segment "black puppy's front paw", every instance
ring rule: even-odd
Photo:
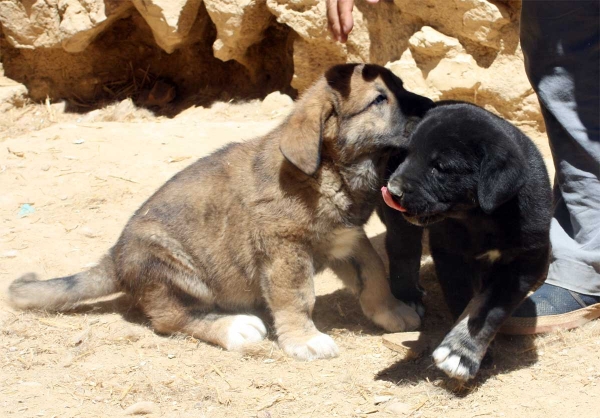
[[[425,314],[425,307],[421,300],[417,300],[419,301],[404,301],[408,306],[415,310],[421,319],[423,319]]]
[[[395,298],[403,302],[410,307],[415,310],[422,320],[424,317],[425,311],[425,307],[422,300],[425,293],[418,287],[407,288],[405,287],[399,288],[395,287],[392,281],[392,293]]]
[[[432,355],[437,367],[445,372],[449,376],[464,381],[472,379],[478,372],[487,349],[487,346],[481,344],[469,336],[468,332],[463,331],[460,322],[444,339]]]

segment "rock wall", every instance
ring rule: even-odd
[[[543,129],[537,101],[525,75],[518,39],[520,0],[382,0],[377,6],[358,0],[353,12],[355,26],[346,44],[335,43],[327,32],[325,2],[321,0],[1,0],[0,4],[1,58],[6,76],[24,84],[33,100],[66,99],[82,107],[93,106],[100,101],[132,97],[139,103],[157,107],[180,105],[189,103],[206,104],[216,100],[259,98],[277,90],[293,95],[306,89],[328,66],[343,62],[370,62],[386,65],[403,79],[409,89],[436,99],[460,99],[475,102],[515,122],[539,130]]]

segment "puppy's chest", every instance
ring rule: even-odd
[[[319,193],[321,197],[319,203],[318,218],[328,223],[338,223],[347,226],[361,226],[366,223],[373,211],[377,202],[378,191],[376,182],[372,179],[367,182],[364,178],[373,175],[372,170],[363,169],[371,174],[368,176],[363,173],[363,175],[349,175],[349,173],[341,173],[330,167],[324,167],[321,173],[319,188]]]
[[[317,245],[319,255],[324,259],[334,259],[341,260],[349,258],[355,252],[363,233],[362,228],[358,227],[341,227],[335,229],[323,236],[322,236]]]

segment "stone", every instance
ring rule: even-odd
[[[131,6],[130,1],[112,0],[89,0],[85,1],[69,0],[48,1],[40,0],[25,3],[18,0],[5,0],[0,3],[0,22],[5,35],[9,43],[16,48],[32,49],[39,48],[52,48],[63,47],[66,51],[74,53],[83,51],[96,37],[100,33],[116,20],[125,17]]]
[[[171,53],[178,47],[183,44],[193,25],[197,17],[201,0],[132,0],[135,7],[151,28],[156,42],[164,51]]]
[[[454,38],[445,35],[428,26],[423,26],[420,31],[417,32],[408,40],[412,50],[421,55],[430,57],[445,56],[451,56],[463,51],[464,49],[458,40]]]
[[[467,39],[480,45],[496,49],[501,49],[501,32],[504,26],[510,23],[509,13],[504,6],[484,0],[422,0],[418,1],[408,0],[393,0],[403,13],[416,16],[446,35],[461,39]]]
[[[27,89],[24,85],[17,82],[6,77],[0,76],[0,112],[5,112],[13,108],[23,106],[27,101],[27,97],[28,93]]]
[[[525,74],[518,33],[519,21],[518,2],[483,0],[396,0],[377,3],[356,2],[353,10],[354,28],[345,44],[335,42],[327,30],[325,1],[319,0],[203,0],[152,0],[0,0],[0,24],[6,41],[0,57],[0,71],[25,85],[0,86],[0,110],[24,104],[27,96],[34,101],[67,99],[85,103],[104,98],[105,86],[124,77],[123,68],[131,65],[131,71],[155,71],[167,81],[144,85],[135,100],[148,106],[163,106],[184,102],[195,94],[205,100],[256,97],[274,90],[289,91],[290,86],[301,94],[332,65],[349,62],[383,64],[403,80],[406,89],[435,100],[448,99],[470,100],[529,129],[544,132],[543,123],[536,97]],[[271,96],[260,104],[262,110],[270,114],[276,110],[280,96]],[[160,48],[168,53],[180,50],[171,60],[163,60]],[[98,35],[111,27],[116,29],[97,42]],[[127,53],[119,56],[121,45]],[[58,51],[38,51],[43,49],[63,49]],[[11,48],[25,49],[16,54]]]
[[[123,413],[125,415],[146,415],[150,414],[159,413],[160,411],[158,407],[154,402],[148,401],[142,401],[134,404],[125,409]]]
[[[248,48],[262,40],[264,31],[269,25],[273,18],[266,4],[266,0],[204,0],[207,11],[217,30],[217,37],[213,45],[214,56],[223,61],[235,60],[249,68],[249,63],[246,55]]]
[[[268,114],[273,113],[282,113],[286,111],[293,106],[293,99],[289,96],[276,91],[271,93],[265,97],[261,104],[261,109],[263,112]]]
[[[409,415],[412,411],[413,410],[410,405],[402,402],[397,401],[399,402],[394,402],[387,405],[386,404],[385,411],[388,413],[393,415],[402,416]]]
[[[464,53],[460,53],[451,58],[443,58],[438,63],[428,74],[426,79],[430,86],[438,90],[443,94],[454,90],[475,91],[481,83],[481,69],[475,60],[471,55]]]
[[[422,70],[418,67],[416,62],[413,57],[410,49],[406,49],[399,60],[397,61],[387,63],[385,66],[397,76],[402,79],[404,87],[408,90],[417,94],[427,96],[433,100],[437,100],[441,93],[437,90],[430,88],[430,87],[424,77]]]
[[[126,17],[131,5],[128,1],[116,0],[91,0],[85,1],[59,0],[58,3],[60,19],[59,29],[61,41],[61,45],[66,52],[76,53],[85,50],[90,43],[102,32],[116,20],[121,18]]]

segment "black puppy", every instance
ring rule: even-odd
[[[382,190],[385,203],[379,212],[388,230],[386,246],[390,260],[391,285],[395,296],[412,304],[422,314],[421,293],[418,282],[423,226],[429,229],[430,247],[438,278],[449,308],[457,322],[432,355],[437,366],[452,377],[467,380],[475,376],[490,343],[503,323],[536,285],[545,279],[550,253],[549,234],[552,198],[549,179],[542,156],[531,140],[510,123],[475,105],[455,102],[439,102],[420,122],[411,135],[404,155],[391,164],[399,164]]]

